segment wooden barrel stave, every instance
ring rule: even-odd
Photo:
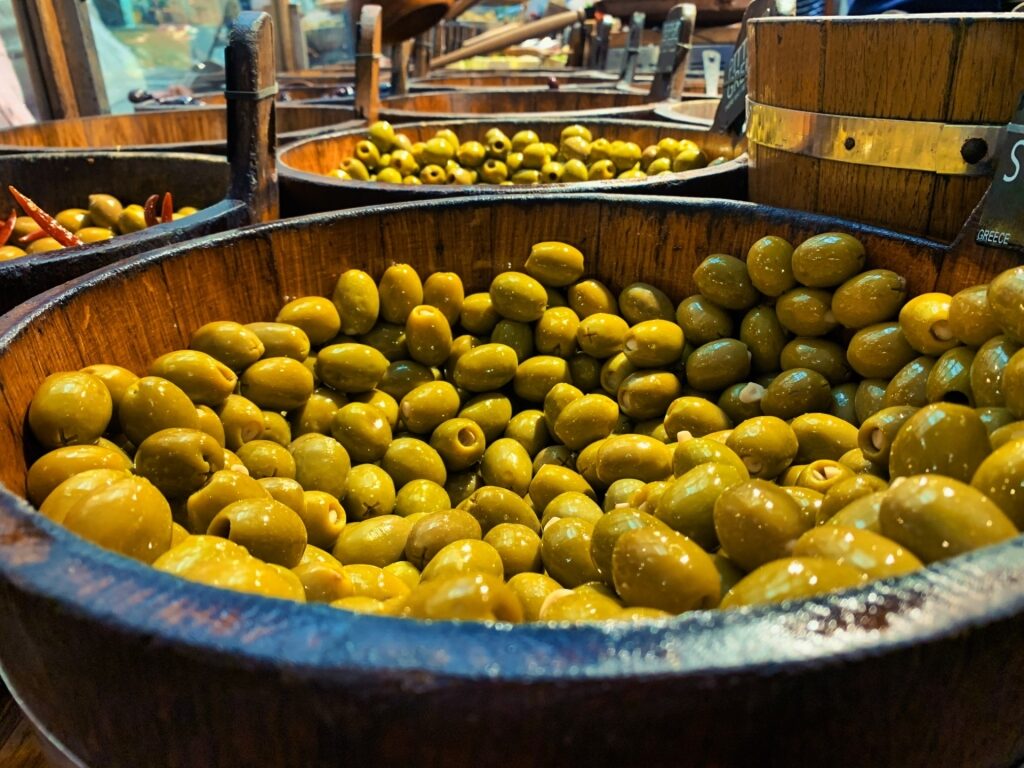
[[[491,185],[396,185],[371,182],[343,181],[325,176],[345,158],[353,156],[355,144],[366,137],[365,130],[352,129],[295,143],[279,152],[279,177],[282,211],[287,216],[353,207],[446,197],[477,196],[487,194],[523,194],[523,186],[499,187]],[[618,180],[557,185],[552,189],[564,194],[606,192],[700,196],[745,199],[745,165],[735,160],[744,150],[743,142],[727,136],[676,124],[600,118],[581,121],[597,135],[632,140],[644,147],[666,137],[690,139],[698,144],[709,158],[726,157],[727,163],[681,174],[637,180]],[[543,140],[557,141],[559,132],[569,121],[560,117],[538,116],[514,120],[498,119],[479,119],[475,121],[436,121],[400,124],[399,129],[415,141],[425,140],[442,128],[451,128],[464,140],[481,140],[487,128],[498,127],[510,136],[522,129],[536,130]]]
[[[464,119],[476,115],[491,115],[511,118],[533,113],[542,113],[546,116],[559,116],[569,119],[576,117],[630,117],[638,119],[651,116],[655,105],[650,103],[646,94],[591,90],[575,90],[557,91],[533,89],[513,90],[492,90],[419,93],[385,99],[380,102],[380,118],[398,123],[419,120]]]

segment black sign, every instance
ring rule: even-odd
[[[676,58],[680,41],[679,36],[682,25],[681,12],[681,6],[676,6],[663,24],[662,29],[662,36],[655,70],[660,73],[669,74],[674,70]]]
[[[753,0],[744,13],[741,29],[733,55],[726,69],[723,93],[711,130],[715,132],[737,134],[742,130],[745,116],[747,85],[747,20],[772,16],[785,15],[777,8],[777,0]]]
[[[1024,250],[1024,95],[1022,97],[1015,115],[1007,128],[1002,152],[981,214],[976,242],[981,245],[1016,250]]]

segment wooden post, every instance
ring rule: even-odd
[[[634,80],[645,19],[645,13],[635,12],[631,16],[626,49],[621,75],[621,79],[628,87]]]
[[[409,40],[391,46],[391,95],[406,95],[408,91],[408,73],[413,41]]]
[[[571,27],[569,42],[569,47],[570,51],[567,60],[567,66],[572,67],[580,67],[584,66],[585,58],[585,32],[583,24],[577,23]]]
[[[289,7],[289,27],[291,35],[291,46],[297,70],[304,70],[310,68],[309,51],[305,32],[302,27],[302,13],[299,4],[291,3]]]
[[[57,119],[100,114],[110,110],[98,60],[87,5],[79,0],[26,0],[12,4],[25,50],[28,68],[44,119]]]
[[[361,9],[357,32],[355,112],[357,116],[370,122],[377,121],[380,105],[379,82],[381,40],[381,5],[365,5]]]
[[[662,26],[662,38],[650,92],[651,101],[660,101],[671,98],[677,99],[682,96],[686,69],[692,45],[692,39],[696,18],[696,6],[690,2],[675,6],[670,10]]]
[[[289,0],[273,0],[271,7],[273,11],[273,20],[277,30],[275,35],[278,66],[284,71],[294,71],[298,68],[296,64],[292,40],[290,19]]]
[[[430,43],[427,37],[428,33],[423,33],[416,36],[414,40],[413,61],[413,73],[416,78],[421,78],[426,77],[429,72],[430,66]]]
[[[602,71],[606,69],[609,49],[609,41],[612,24],[611,18],[606,17],[601,20],[597,28],[594,43],[592,50],[592,64],[589,65],[591,69]]]
[[[226,77],[228,159],[231,166],[230,196],[248,204],[254,222],[267,221],[278,218],[279,212],[276,160],[276,126],[275,97],[276,93],[275,46],[273,27],[269,14],[243,11],[231,28],[228,48],[225,53]]]

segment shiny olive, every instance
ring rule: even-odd
[[[861,376],[867,378],[890,378],[918,355],[906,338],[899,324],[890,322],[871,325],[859,330],[852,338],[847,349],[847,359],[851,367]]]
[[[360,464],[353,467],[347,475],[343,494],[339,497],[349,520],[361,520],[371,517],[390,514],[394,511],[396,500],[395,483],[387,472],[373,464]]]
[[[427,443],[421,440],[402,437],[392,441],[381,460],[381,467],[394,479],[396,487],[400,488],[407,482],[417,479],[427,479],[443,486],[447,476],[445,466],[439,454]]]
[[[487,446],[482,456],[479,469],[481,477],[487,485],[508,489],[520,496],[526,496],[532,476],[532,459],[520,443],[509,438],[501,438]]]
[[[970,374],[975,353],[969,347],[955,347],[942,354],[931,369],[926,384],[926,397],[929,402],[943,401],[974,405],[974,399],[971,387]]]
[[[776,376],[765,390],[760,402],[761,411],[767,416],[776,416],[785,420],[791,419],[805,412],[820,412],[829,410],[832,398],[831,389],[826,378],[816,371],[804,368],[792,368]]]
[[[776,308],[779,323],[787,330],[798,336],[819,336],[827,334],[837,326],[838,322],[831,309],[832,295],[828,290],[814,288],[798,287],[788,291],[778,298]]]
[[[310,339],[303,330],[297,326],[283,323],[269,322],[257,322],[248,324],[244,327],[256,336],[264,346],[262,358],[286,357],[302,362],[309,356],[311,347]]]
[[[320,346],[339,334],[341,326],[339,311],[331,301],[323,297],[315,296],[307,296],[295,299],[285,304],[278,313],[275,322],[293,325],[303,330],[313,346]]]
[[[1005,335],[999,335],[988,340],[978,349],[971,364],[970,377],[970,387],[973,394],[975,404],[979,406],[1002,406],[1006,404],[1004,388],[1004,373],[1011,358],[1015,356],[1021,347]]]
[[[688,384],[695,389],[702,391],[717,391],[736,383],[745,378],[750,373],[751,355],[746,345],[735,339],[721,339],[703,345],[695,350],[686,360],[686,376]]]
[[[278,477],[295,478],[296,470],[296,462],[286,447],[269,440],[260,439],[248,442],[239,447],[237,454],[253,478],[258,479],[266,477]],[[146,441],[153,439],[154,435]]]
[[[150,480],[167,498],[184,498],[203,487],[213,474],[224,468],[224,450],[214,438],[199,430],[174,428],[157,431],[149,436],[139,445],[135,455],[135,473]],[[283,448],[268,442],[286,454]]]
[[[473,392],[485,392],[497,389],[511,381],[515,376],[519,361],[513,349],[503,344],[490,343],[474,348],[461,355],[456,362],[452,377],[456,385]]]
[[[233,393],[238,382],[238,378],[228,366],[204,352],[190,349],[173,351],[160,356],[150,364],[149,374],[167,379],[182,389],[194,403],[214,407],[221,405],[228,396]]]
[[[924,562],[929,563],[1014,537],[1019,531],[997,504],[975,488],[952,478],[934,474],[908,476],[895,481],[881,501],[880,520],[882,534],[906,547]]]
[[[703,548],[709,551],[717,547],[718,541],[713,516],[715,502],[723,492],[747,479],[746,472],[728,464],[704,463],[691,469],[673,481],[659,498],[654,514],[672,529],[687,536]]]
[[[840,285],[861,270],[865,261],[865,251],[863,245],[852,236],[842,233],[826,233],[806,239],[794,249],[792,256],[793,275],[798,282],[809,287],[832,287]]]
[[[263,409],[282,411],[292,410],[300,407],[308,400],[314,389],[314,376],[301,362],[287,357],[271,357],[262,359],[251,365],[245,370],[240,378],[240,393]]]
[[[678,306],[675,317],[677,322],[683,329],[686,340],[690,343],[700,345],[733,335],[733,322],[730,314],[704,296],[698,294],[684,299]]]
[[[591,497],[576,491],[566,491],[554,497],[544,508],[541,520],[541,530],[555,520],[563,518],[578,518],[586,520],[593,524],[600,520],[604,513],[601,507]]]
[[[51,489],[45,491],[45,500],[35,501],[33,497],[38,498],[41,491],[30,493],[30,498],[38,507],[40,513],[57,523],[62,523],[69,509],[80,500],[129,476],[128,467],[121,469],[111,469],[107,468],[87,469],[72,474],[68,476]]]
[[[231,541],[214,536],[194,535],[161,556],[152,564],[155,568],[189,580],[226,589],[304,602],[305,596],[303,584],[297,574],[277,564],[267,563],[249,555],[245,548]]]
[[[375,388],[388,368],[388,360],[380,351],[366,344],[350,343],[328,345],[319,351],[316,364],[317,374],[324,383],[336,390],[347,393],[356,392],[365,392]]]
[[[576,341],[580,320],[573,310],[568,307],[553,307],[547,309],[537,323],[533,333],[533,339],[537,352],[543,355],[554,355],[560,357],[567,358],[575,352],[577,345]]]
[[[289,447],[295,463],[295,479],[307,490],[320,490],[340,498],[346,486],[346,479],[351,467],[351,460],[345,448],[337,441],[329,436],[317,434],[308,434],[295,439]]]
[[[716,403],[734,424],[763,414],[760,407],[760,401],[765,391],[765,387],[755,382],[739,382],[723,390]]]
[[[492,280],[489,293],[494,308],[502,317],[522,322],[534,322],[542,316],[547,304],[547,294],[542,283],[525,273],[511,271],[499,274]]]
[[[555,421],[553,432],[563,444],[574,450],[580,450],[590,443],[610,435],[618,420],[619,408],[615,401],[603,395],[593,394],[574,399],[562,408]]]
[[[28,499],[38,508],[54,489],[66,480],[81,472],[96,469],[106,469],[124,471],[129,471],[132,467],[131,461],[120,451],[98,445],[76,445],[60,447],[46,453],[34,462],[29,469],[26,482]]]
[[[529,487],[529,495],[535,507],[542,510],[559,494],[569,491],[582,493],[593,498],[597,498],[594,490],[582,475],[566,467],[552,464],[548,464],[541,467],[534,476]]]
[[[618,299],[618,305],[621,315],[633,326],[648,321],[658,320],[669,321],[674,319],[674,307],[671,301],[665,293],[656,287],[647,283],[637,282],[625,287],[620,293]]]
[[[470,419],[479,425],[484,434],[487,441],[492,442],[500,437],[506,428],[513,414],[512,404],[506,396],[495,392],[488,392],[479,395],[468,401],[458,413],[458,417]]]
[[[258,484],[273,498],[291,508],[302,516],[305,508],[305,493],[313,493],[322,494],[322,492],[304,491],[301,485],[292,478],[280,477],[264,477],[257,480]]]
[[[715,502],[713,513],[714,527],[722,546],[739,566],[749,571],[767,562],[787,556],[792,542],[816,524],[813,515],[805,514],[798,503],[780,488],[763,480],[752,479],[726,489]]]
[[[391,426],[379,408],[361,403],[348,403],[335,412],[330,425],[330,433],[345,449],[353,460],[360,463],[378,461],[384,454],[392,438]]]
[[[787,335],[777,315],[777,310],[765,305],[759,305],[749,310],[740,323],[739,340],[746,345],[751,355],[751,368],[754,373],[764,373],[776,371],[780,368],[780,355],[787,341]]]
[[[914,359],[898,371],[885,388],[885,394],[882,404],[886,407],[901,405],[908,405],[916,407],[921,407],[929,402],[928,393],[928,384],[930,375],[935,364],[935,360],[931,357],[923,356]]]
[[[845,382],[850,378],[851,372],[847,360],[847,351],[839,344],[827,338],[797,337],[788,342],[783,348],[780,357],[780,365],[783,370],[794,368],[805,368],[818,372],[827,379],[830,385],[834,386]]]
[[[578,249],[566,243],[555,241],[545,241],[533,244],[525,265],[525,272],[546,286],[553,287],[563,287],[573,284],[582,276],[584,269],[584,257]]]
[[[236,372],[240,372],[262,357],[265,351],[264,343],[254,331],[238,323],[230,321],[218,321],[205,324],[193,333],[189,343],[190,348],[207,354]]]
[[[513,380],[513,388],[515,393],[519,398],[534,403],[542,403],[550,389],[560,383],[568,383],[571,378],[567,361],[559,357],[548,355],[537,355],[521,362],[517,367]]]
[[[1016,267],[1001,273],[990,282],[988,290],[988,304],[996,323],[1002,328],[1003,332],[1019,343],[1024,341],[1024,317],[1020,309],[1024,302],[1024,268]]]
[[[745,310],[756,304],[759,298],[759,293],[752,283],[745,262],[732,256],[724,254],[713,254],[702,261],[694,271],[693,276],[700,293],[719,306],[732,310]]]
[[[1024,441],[1013,440],[997,448],[979,465],[972,478],[970,484],[999,506],[1004,513],[1020,529],[1024,523]]]
[[[409,519],[395,515],[382,515],[347,524],[342,528],[333,549],[334,556],[343,564],[367,564],[382,567],[402,559],[406,548],[407,538],[413,523]]]
[[[593,524],[581,518],[564,518],[553,521],[545,527],[542,536],[542,557],[545,569],[549,574],[563,586],[571,588],[600,578],[590,553]]]
[[[792,463],[797,454],[799,446],[797,438],[791,426],[781,419],[771,416],[763,416],[750,419],[740,423],[734,428],[726,441],[726,445],[740,457],[752,478],[775,478]]]
[[[988,285],[983,284],[963,289],[952,296],[949,307],[948,317],[949,329],[955,338],[967,346],[978,347],[1002,332],[988,303]]]
[[[682,328],[673,322],[660,319],[640,321],[628,330],[623,341],[623,351],[630,363],[639,368],[658,368],[670,366],[680,361],[684,342],[684,336]]]
[[[820,557],[786,557],[763,565],[747,575],[735,585],[723,597],[719,607],[723,609],[778,603],[790,600],[801,599],[862,584],[867,578],[864,572],[850,565],[837,563],[833,560]]]
[[[404,615],[416,618],[437,620],[494,621],[517,623],[523,621],[523,607],[516,593],[497,576],[480,573],[469,573],[449,576],[420,584],[410,592],[404,603]]]
[[[749,471],[743,461],[733,450],[722,443],[706,438],[681,439],[675,446],[672,457],[672,474],[678,477],[684,475],[692,469],[706,463],[714,463],[728,465],[736,469],[743,475]]]
[[[64,372],[49,375],[37,388],[28,409],[28,424],[37,440],[46,448],[56,448],[61,446],[92,443],[105,432],[113,414],[113,402],[110,391],[101,379],[89,373],[81,372]]]
[[[545,447],[553,442],[543,411],[535,409],[526,409],[515,414],[504,431],[503,436],[514,440],[519,443],[530,457],[534,457]]]
[[[423,287],[419,276],[415,269],[407,264],[395,264],[385,269],[378,286],[380,301],[380,317],[388,323],[403,324],[414,307],[423,304]]]
[[[710,556],[695,543],[682,534],[650,527],[643,527],[623,533],[615,544],[612,559],[612,573],[616,590],[626,604],[658,608],[671,613],[681,613],[689,610],[712,607],[719,602],[721,579]]]
[[[602,282],[592,279],[575,282],[568,290],[568,304],[582,320],[595,313],[617,314],[618,306],[615,297],[607,287]]]
[[[605,359],[623,351],[626,337],[630,329],[628,323],[618,315],[601,312],[596,312],[582,319],[577,329],[577,342],[581,350],[592,357],[599,359]]]
[[[88,198],[88,215],[94,225],[111,229],[117,225],[123,209],[121,202],[111,195],[105,194],[91,194]]]
[[[703,398],[692,396],[683,396],[670,403],[664,417],[665,432],[674,439],[682,431],[693,437],[702,437],[712,432],[731,428],[733,423],[726,413],[718,406]]]
[[[341,322],[341,332],[352,337],[370,332],[376,322],[380,311],[380,296],[376,285],[371,276],[362,270],[350,269],[340,274],[333,293],[332,300],[339,314]]]
[[[334,496],[323,491],[307,490],[302,493],[302,507],[297,511],[306,528],[310,544],[329,550],[334,547],[347,522],[345,510],[340,501]]]
[[[140,379],[129,386],[122,398],[118,411],[118,418],[122,429],[130,441],[137,445],[150,435],[162,429],[176,427],[197,429],[198,419],[194,405],[185,392],[171,382],[159,377],[148,376]],[[260,415],[260,428],[262,431],[262,419]]]
[[[906,420],[897,433],[890,450],[889,469],[892,478],[928,473],[936,473],[968,483],[974,472],[990,450],[987,430],[974,410],[965,406],[949,403],[936,403],[920,409]]]
[[[622,478],[638,479],[647,482],[662,480],[670,476],[672,469],[673,454],[671,448],[658,440],[635,434],[626,434],[609,437],[602,445],[598,453],[596,469],[598,477],[606,486]]]
[[[799,446],[794,462],[809,462],[817,458],[834,460],[838,460],[847,452],[857,447],[858,431],[853,425],[831,414],[810,412],[802,414],[791,420],[790,426],[797,439]]]
[[[747,254],[746,263],[751,282],[757,290],[769,297],[777,297],[795,286],[796,282],[792,272],[792,262],[793,246],[781,237],[767,236],[755,242],[750,248]]]

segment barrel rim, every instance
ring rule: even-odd
[[[935,564],[913,574],[801,602],[796,609],[786,604],[728,611],[696,611],[670,619],[625,625],[583,624],[521,625],[418,621],[349,613],[325,606],[301,604],[213,588],[179,579],[88,543],[36,513],[26,501],[0,485],[0,576],[19,590],[56,603],[64,611],[141,638],[159,637],[162,643],[203,652],[236,664],[288,670],[291,674],[320,679],[357,674],[401,676],[426,672],[435,684],[445,679],[518,682],[584,681],[688,676],[699,677],[791,673],[800,669],[841,664],[893,652],[914,644],[935,642],[1024,612],[1024,536]],[[432,201],[342,211],[254,225],[137,255],[47,292],[0,319],[0,354],[17,337],[30,331],[34,319],[57,311],[72,297],[87,295],[93,286],[121,280],[196,250],[263,240],[271,232],[284,229],[316,230],[359,217],[389,217],[408,209],[433,210],[552,203],[660,208],[676,215],[713,208],[771,223],[797,218],[809,227],[881,235],[938,255],[946,250],[935,242],[833,218],[741,202],[592,194],[566,198],[558,193]],[[114,594],[82,587],[92,577],[118,584]],[[148,595],[146,600],[124,601],[133,592]],[[217,619],[236,619],[233,631]]]

